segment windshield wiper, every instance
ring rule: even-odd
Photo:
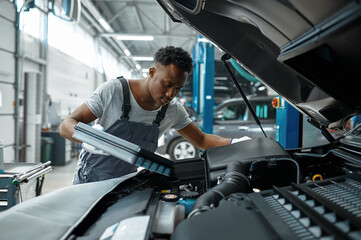
[[[257,124],[260,128],[266,138],[267,138],[267,136],[262,127],[259,119],[255,113],[248,100],[246,96],[240,86],[234,75],[231,70],[226,61],[230,59],[232,57],[228,54],[224,54],[221,59],[223,62],[225,68],[228,73],[229,74],[237,89],[241,95],[248,108]]]

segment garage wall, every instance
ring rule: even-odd
[[[4,144],[4,162],[11,162],[23,161],[32,162],[36,162],[40,161],[40,147],[41,127],[45,127],[46,118],[43,116],[55,116],[56,124],[52,127],[56,128],[63,118],[67,116],[87,98],[98,85],[105,81],[105,76],[94,69],[59,50],[51,46],[45,47],[46,36],[42,39],[38,39],[24,32],[20,31],[18,58],[15,58],[16,46],[16,29],[15,24],[16,12],[14,3],[7,0],[0,0],[0,116],[0,138]],[[52,103],[50,108],[42,107],[46,112],[42,113],[42,121],[37,129],[35,139],[32,143],[26,143],[24,135],[24,107],[26,102],[25,95],[25,73],[36,73],[41,83],[40,85],[44,87],[44,91],[46,97],[40,105],[44,106],[48,106]],[[18,59],[18,92],[19,102],[17,119],[14,105],[16,98],[16,90],[15,67]],[[46,25],[47,17],[43,11],[37,21],[39,21],[39,31],[46,33],[46,29],[41,29]],[[29,146],[37,151],[35,159],[27,159],[25,151]],[[117,69],[122,69],[122,72],[129,72],[126,67],[118,63]],[[18,147],[19,151],[15,153],[16,145],[16,139],[18,139]],[[43,90],[39,89],[41,93]],[[17,137],[15,135],[17,131]]]
[[[48,93],[53,103],[54,103],[60,106],[59,120],[70,114],[77,107],[85,101],[83,100],[90,95],[96,86],[95,77],[95,70],[69,56],[55,48],[49,46],[48,71]]]
[[[4,142],[4,162],[13,162],[15,157],[14,153],[15,135],[15,123],[13,102],[15,99],[15,59],[14,55],[15,51],[15,29],[14,25],[15,19],[15,9],[13,4],[8,1],[0,1],[0,31],[1,35],[0,40],[0,124],[0,137]]]

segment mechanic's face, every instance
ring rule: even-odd
[[[157,105],[162,106],[167,104],[176,96],[177,96],[180,91],[184,86],[188,77],[188,73],[181,70],[173,64],[170,64],[165,66],[160,64],[156,64],[155,67],[150,68],[149,72],[149,76],[151,79],[150,92],[154,100]]]

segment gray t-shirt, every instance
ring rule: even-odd
[[[117,120],[122,116],[123,93],[122,86],[120,80],[114,79],[100,85],[85,102],[93,114],[99,118],[98,123],[106,130]],[[181,103],[174,98],[169,104],[166,114],[163,120],[161,121],[159,129],[159,137],[170,128],[173,128],[179,130],[189,125],[192,121]],[[129,115],[129,121],[140,122],[149,125],[151,125],[156,118],[157,113],[162,108],[152,111],[148,111],[141,108],[135,99],[129,86],[129,82],[127,79],[130,96],[131,109]]]

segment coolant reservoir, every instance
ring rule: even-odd
[[[174,194],[165,194],[162,200],[159,200],[154,220],[153,221],[152,232],[156,233],[165,234],[172,234],[175,228],[185,217],[185,206],[177,204],[178,200],[178,196]]]

